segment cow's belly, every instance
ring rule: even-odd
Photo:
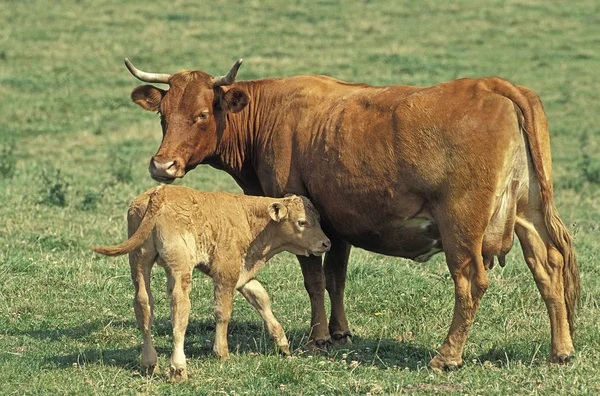
[[[294,183],[287,179],[287,183],[271,187],[266,189],[267,195],[279,196],[289,192],[308,196],[317,207],[321,215],[324,228],[332,234],[360,248],[382,254],[406,258],[421,262],[429,260],[433,255],[442,251],[442,243],[438,227],[425,207],[425,201],[420,197],[405,192],[392,186],[379,183],[372,178],[356,175],[350,179],[338,180],[327,179],[328,183],[324,184],[318,183]],[[351,185],[346,185],[345,181]]]
[[[407,258],[415,261],[422,262],[428,261],[435,254],[443,251],[440,234],[436,224],[430,217],[425,217],[418,216],[410,219],[402,220],[395,220],[382,223],[378,226],[373,226],[368,229],[344,233],[343,238],[353,245],[367,250],[383,254]]]
[[[415,178],[413,173],[388,170],[383,174],[365,164],[363,168],[350,170],[344,156],[337,157],[331,154],[323,156],[321,163],[316,157],[305,162],[313,164],[328,164],[328,167],[314,165],[310,171],[296,168],[281,175],[274,173],[273,169],[289,169],[289,165],[282,164],[269,168],[263,168],[261,172],[261,184],[266,196],[281,196],[287,193],[294,193],[308,196],[320,212],[324,228],[328,231],[355,246],[381,254],[403,257],[417,261],[428,261],[434,254],[442,251],[442,244],[438,228],[427,209],[427,202],[421,195],[414,192],[410,187],[411,180]]]

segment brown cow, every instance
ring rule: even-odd
[[[190,309],[189,295],[193,269],[197,268],[214,279],[216,330],[214,351],[219,358],[228,358],[227,329],[232,307],[233,292],[237,289],[260,314],[270,335],[282,353],[289,354],[288,342],[281,326],[272,313],[268,296],[263,287],[254,277],[272,256],[283,251],[304,255],[326,253],[331,243],[320,228],[318,212],[306,197],[292,196],[280,199],[219,193],[204,193],[180,186],[158,186],[140,195],[131,203],[128,213],[128,228],[130,239],[118,246],[93,246],[93,251],[110,256],[129,253],[132,279],[135,287],[134,307],[137,321],[143,333],[142,368],[151,374],[157,370],[157,354],[152,344],[151,331],[153,316],[153,301],[150,289],[150,273],[155,262],[165,269],[168,280],[168,291],[171,298],[171,312],[174,346],[170,364],[171,381],[187,379],[186,360],[183,347]]]
[[[342,301],[350,245],[381,253],[424,261],[442,250],[455,285],[455,309],[448,335],[430,366],[436,370],[460,365],[466,337],[488,283],[486,272],[497,256],[501,264],[512,245],[514,232],[519,237],[526,261],[549,311],[551,327],[551,362],[565,362],[572,353],[573,318],[580,294],[579,276],[569,233],[560,219],[553,202],[550,147],[546,117],[539,97],[528,89],[499,78],[462,79],[427,87],[397,86],[374,87],[364,84],[351,84],[324,76],[307,76],[240,82],[234,82],[241,60],[236,63],[227,76],[215,78],[201,71],[185,71],[171,75],[140,72],[126,59],[127,68],[141,81],[170,84],[167,91],[147,84],[133,89],[132,99],[144,109],[160,112],[164,141],[150,162],[150,171],[154,179],[168,183],[203,163],[230,173],[246,194],[276,196],[293,193],[309,196],[322,215],[323,226],[333,242],[322,270],[320,258],[299,258],[311,302],[313,338],[318,346],[331,338],[343,343],[350,335]],[[328,328],[324,305],[325,286],[331,299],[331,315]]]

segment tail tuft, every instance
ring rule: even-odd
[[[574,335],[574,324],[575,312],[581,305],[581,293],[579,272],[573,248],[572,238],[568,230],[558,215],[556,208],[553,204],[549,204],[548,208],[545,212],[545,222],[550,234],[552,241],[564,258],[563,276],[564,290],[564,295],[571,337]]]

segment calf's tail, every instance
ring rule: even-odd
[[[160,209],[164,201],[164,195],[161,187],[157,187],[151,194],[143,217],[139,226],[132,236],[131,235],[127,241],[115,246],[91,246],[91,248],[94,252],[109,256],[116,256],[125,254],[130,252],[142,245],[147,240],[151,233],[155,224],[155,216]]]

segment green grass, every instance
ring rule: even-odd
[[[600,128],[598,71],[600,67],[600,10],[596,1],[461,1],[457,2],[413,1],[314,2],[310,7],[299,1],[220,1],[202,5],[193,1],[147,2],[83,1],[5,1],[0,16],[0,171],[0,394],[46,393],[99,394],[130,393],[327,394],[374,393],[599,393],[600,358],[599,255],[600,225]],[[292,255],[281,254],[259,275],[273,299],[273,309],[293,344],[293,357],[277,357],[258,316],[242,298],[236,297],[230,332],[231,361],[221,363],[210,354],[214,332],[211,279],[194,274],[191,318],[186,344],[191,379],[186,384],[170,385],[164,373],[149,379],[139,375],[140,334],[135,325],[128,265],[124,258],[110,259],[91,254],[89,244],[121,242],[125,235],[125,211],[131,199],[155,184],[149,177],[146,164],[161,142],[158,118],[137,108],[128,97],[138,83],[122,65],[126,56],[143,70],[170,73],[186,68],[200,68],[212,74],[224,74],[238,57],[245,58],[239,80],[317,72],[360,83],[427,85],[456,78],[498,75],[534,89],[544,101],[551,129],[557,207],[574,234],[581,273],[583,305],[576,322],[576,359],[567,366],[548,366],[550,333],[547,314],[517,245],[508,258],[507,266],[490,271],[490,283],[465,348],[465,366],[457,371],[435,376],[426,366],[446,335],[453,308],[452,284],[441,255],[425,265],[353,249],[349,268],[346,305],[355,344],[332,350],[329,356],[308,356],[302,349],[308,337],[310,310],[299,267]],[[156,269],[153,280],[156,302],[155,338],[161,366],[167,368],[171,342],[164,274]],[[240,192],[231,177],[202,165],[179,183],[203,190]]]

